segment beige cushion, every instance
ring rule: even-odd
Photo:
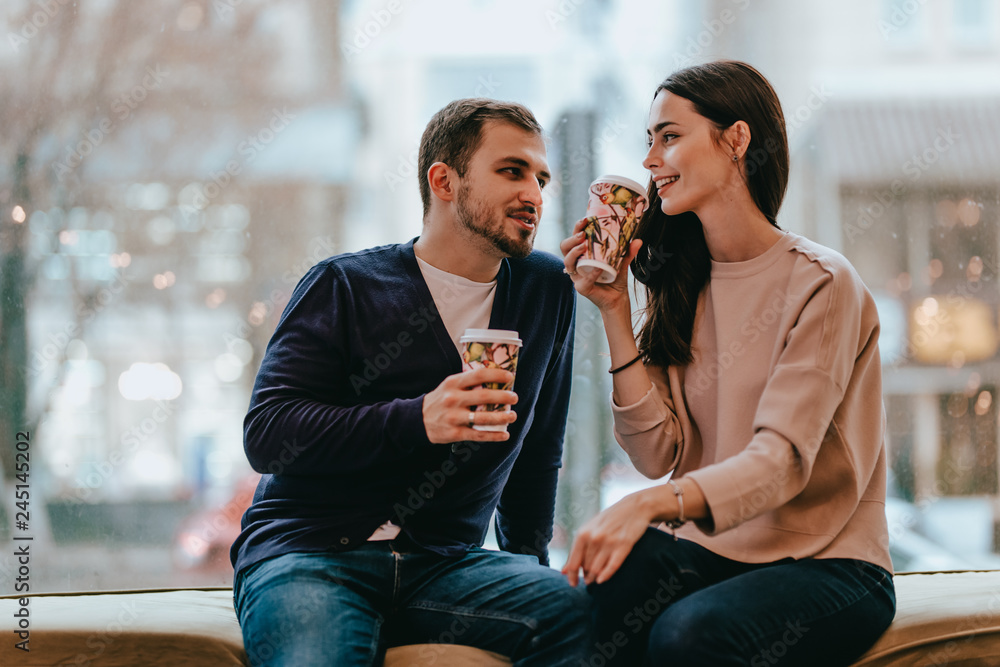
[[[31,597],[28,605],[30,626],[29,653],[14,648],[16,619],[12,615],[21,608],[16,597],[0,597],[0,665],[15,665],[27,667],[58,665],[88,665],[92,667],[135,667],[139,665],[154,667],[210,667],[243,666],[246,658],[241,633],[233,606],[231,589],[218,588],[61,595],[44,594]],[[387,652],[385,667],[456,667],[472,665],[487,667],[510,665],[509,661],[499,655],[464,646],[428,644],[393,648]]]
[[[996,667],[1000,662],[1000,571],[983,572],[917,573],[896,575],[897,615],[889,629],[872,648],[856,663],[855,667],[900,667],[942,665],[953,667]]]
[[[230,589],[182,590],[34,596],[30,598],[30,653],[15,649],[17,597],[7,596],[0,599],[0,665],[46,666],[64,664],[88,664],[94,667],[132,667],[136,665],[204,667],[241,666],[245,658],[240,631],[232,605]],[[855,666],[859,667],[896,667],[943,664],[953,667],[1000,666],[1000,571],[897,575],[896,579],[898,611],[892,626],[872,649]],[[464,646],[422,645],[389,649],[386,667],[455,667],[469,665],[496,667],[511,664],[502,657]]]

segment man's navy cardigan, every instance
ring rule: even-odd
[[[573,286],[556,257],[536,251],[524,259],[502,260],[489,328],[517,330],[523,342],[515,382],[517,420],[509,426],[510,438],[505,442],[434,444],[428,440],[422,417],[422,399],[448,376],[463,371],[460,356],[441,319],[417,264],[412,241],[329,258],[314,266],[297,285],[268,346],[256,379],[244,428],[244,448],[253,469],[264,474],[230,553],[236,572],[266,558],[290,552],[344,551],[362,545],[378,526],[390,519],[417,542],[442,555],[456,555],[483,543],[491,516],[497,510],[496,533],[501,550],[534,555],[547,565],[547,546],[552,536],[555,493],[571,388],[575,297]]]

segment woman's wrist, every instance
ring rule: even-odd
[[[615,321],[623,319],[627,320],[631,325],[631,305],[630,300],[627,294],[623,294],[621,298],[609,303],[604,304],[603,307],[599,307],[602,317],[606,323],[609,321]]]
[[[675,504],[674,494],[668,485],[658,485],[636,492],[637,513],[650,523],[656,523],[667,520],[668,516],[672,514],[672,508]]]

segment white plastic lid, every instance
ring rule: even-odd
[[[460,343],[479,342],[504,343],[515,344],[522,347],[522,342],[517,331],[494,329],[471,329],[466,330],[460,338]]]
[[[646,194],[646,188],[641,185],[637,182],[629,178],[622,176],[609,174],[603,175],[597,178],[591,183],[591,187],[596,184],[601,183],[609,183],[623,186],[644,197]]]

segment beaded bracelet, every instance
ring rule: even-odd
[[[637,362],[643,357],[642,353],[639,353],[636,357],[622,365],[616,368],[612,368],[607,371],[611,374],[615,374],[631,366]]]

